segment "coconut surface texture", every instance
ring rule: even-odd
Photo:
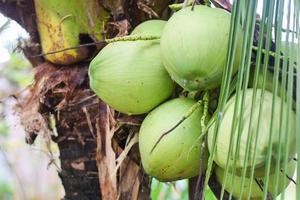
[[[200,155],[200,142],[199,137],[201,133],[201,125],[200,125],[202,113],[203,112],[202,107],[197,108],[194,113],[181,124],[162,139],[151,154],[151,150],[162,134],[174,127],[182,118],[192,106],[196,103],[194,100],[186,98],[178,98],[169,101],[161,105],[148,114],[148,115],[143,122],[139,134],[139,147],[142,163],[145,170],[149,175],[154,177],[161,181],[174,181],[195,176],[199,173]],[[206,148],[204,154],[206,159],[202,161],[202,169],[206,169],[207,159],[207,150]]]
[[[162,64],[159,47],[159,40],[138,40],[136,41],[122,41],[110,43],[100,51],[98,55],[92,60],[89,70],[90,86],[95,93],[104,101],[113,108],[118,111],[128,114],[141,114],[149,111],[168,98],[172,93],[175,85]],[[159,28],[157,30],[163,28],[159,22]],[[143,31],[147,32],[148,28],[143,28]],[[156,26],[150,24],[149,27]]]
[[[156,36],[161,36],[163,29],[166,24],[166,21],[164,20],[149,20],[140,24],[136,27],[135,28],[131,33],[131,35],[139,35]]]
[[[280,193],[286,189],[289,184],[293,184],[289,178],[287,177],[293,177],[296,167],[296,161],[292,160],[288,163],[287,167],[286,174],[283,173],[283,171],[280,171],[278,175],[278,186],[275,192],[275,187],[276,176],[275,172],[271,173],[269,177],[268,191],[272,196],[275,200],[275,197],[279,195]],[[249,191],[250,191],[250,185],[251,187],[251,191],[250,198],[253,199],[258,199],[256,200],[262,199],[263,195],[263,192],[258,185],[255,180],[252,180],[252,184],[249,178],[245,178],[245,181],[243,185],[243,191],[242,196],[241,194],[242,199],[247,199]],[[233,196],[238,199],[240,196],[240,189],[241,185],[242,177],[228,173],[227,179],[225,187],[225,190],[232,193]],[[215,172],[217,179],[221,184],[225,184],[224,173],[226,171],[219,167],[216,167]],[[232,180],[234,184],[230,184]],[[263,179],[259,180],[263,182]]]
[[[266,164],[270,132],[272,112],[272,102],[273,94],[267,91],[264,92],[264,98],[261,99],[261,95],[262,90],[258,89],[256,97],[254,101],[254,107],[251,126],[249,131],[250,116],[253,92],[253,89],[248,89],[245,94],[245,102],[243,111],[233,119],[236,96],[234,95],[228,102],[225,108],[224,116],[222,121],[220,127],[216,143],[216,151],[214,159],[218,166],[225,169],[229,150],[232,125],[233,120],[237,122],[241,117],[242,124],[240,134],[240,144],[237,153],[237,158],[236,162],[237,174],[240,174],[242,166],[244,165],[246,145],[248,140],[250,140],[249,156],[247,160],[247,167],[250,168],[253,161],[255,166],[255,177],[260,177],[264,176],[265,162]],[[288,105],[283,101],[283,114],[281,117],[281,98],[276,95],[274,103],[274,109],[273,134],[271,143],[273,144],[272,153],[272,165],[271,172],[275,166],[276,160],[283,159],[284,154],[278,155],[278,148],[280,143],[282,149],[286,142],[289,148],[288,150],[289,158],[292,158],[295,152],[296,132],[296,115],[292,110],[290,113],[288,122],[285,121],[288,113]],[[215,121],[210,127],[208,131],[208,148],[211,153],[213,143],[213,138],[215,126]],[[237,147],[238,129],[233,132],[233,136],[232,152],[236,151]],[[262,100],[261,117],[259,125],[258,123],[258,119],[261,100]],[[282,131],[280,132],[281,120],[285,120],[282,124]],[[255,148],[255,140],[258,136],[256,151]],[[287,131],[287,125],[291,125],[289,131]],[[233,167],[233,163],[234,162],[230,162],[229,166]],[[279,135],[282,133],[281,140],[279,140]],[[233,152],[231,160],[234,161]],[[254,159],[253,155],[255,151],[256,155]],[[287,135],[289,135],[289,140],[287,136]]]
[[[267,71],[266,76],[265,83],[265,87],[264,85],[266,91],[272,92],[273,88],[273,74],[269,71]],[[249,81],[248,84],[250,88],[253,88],[254,86],[255,70],[253,67],[250,71],[249,77]],[[263,72],[264,71],[260,70],[257,79],[258,77],[257,84],[257,88],[263,89],[263,81],[264,77]],[[280,93],[280,88],[281,86],[279,80],[278,82],[278,96]]]
[[[163,31],[161,39],[161,50],[163,62],[167,70],[173,79],[181,86],[187,90],[191,91],[198,90],[211,89],[220,85],[222,78],[222,76],[226,62],[226,58],[230,27],[231,15],[223,10],[221,9],[198,5],[192,10],[188,7],[177,12],[169,19]],[[236,58],[240,58],[239,54],[241,51],[241,42],[238,42],[236,51],[237,53]],[[233,74],[238,70],[238,59],[235,59]],[[241,35],[241,30],[236,33]]]

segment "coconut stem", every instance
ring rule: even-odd
[[[269,55],[275,58],[276,54],[276,52],[269,50],[268,53],[269,51]],[[258,47],[256,46],[252,46],[252,49],[255,51],[259,50],[258,49]],[[281,52],[279,56],[280,56],[280,59],[283,59],[284,58],[284,54]],[[268,52],[264,49],[262,49],[262,52],[265,54]],[[296,65],[297,65],[297,63],[295,60],[293,64]]]
[[[194,198],[194,200],[202,199],[203,192],[204,186],[203,188],[205,177],[205,173],[202,173],[203,167],[203,162],[205,154],[204,155],[205,147],[205,142],[204,142],[206,137],[203,137],[204,140],[200,140],[200,155],[199,172],[199,176],[197,180],[196,186],[196,190]]]
[[[205,174],[203,175],[202,176],[203,164],[204,156],[205,146],[206,146],[204,141],[206,141],[205,138],[207,137],[202,137],[204,138],[200,139],[200,155],[199,172],[199,176],[197,181],[196,188],[195,199],[193,200],[201,199],[203,194],[203,190],[201,186],[201,183],[203,187],[205,176],[204,178]],[[205,132],[206,124],[205,122],[207,117],[208,111],[209,97],[209,93],[206,91],[203,97],[203,113],[201,119],[201,132],[200,136],[204,136]]]
[[[204,0],[206,6],[210,6],[211,4],[210,0]]]
[[[191,107],[182,118],[179,122],[175,124],[172,128],[162,134],[154,145],[150,152],[150,154],[153,152],[156,147],[160,142],[163,138],[175,129],[181,124],[189,117],[193,114],[194,111],[200,107],[203,103],[203,102],[204,101],[200,100],[197,102],[192,106]]]
[[[135,41],[142,40],[144,41],[149,40],[153,40],[160,39],[160,37],[158,36],[154,36],[148,35],[150,36],[133,35],[128,35],[130,36],[117,37],[110,39],[106,39],[105,41],[106,43],[110,43],[122,41]]]
[[[174,11],[177,11],[182,9],[184,5],[182,4],[184,3],[175,3],[177,4],[173,4],[169,5],[169,8]],[[188,0],[190,1],[186,2],[185,6],[189,6],[192,5],[193,1],[194,0]]]
[[[206,91],[203,98],[203,114],[201,118],[201,135],[205,133],[206,126],[205,121],[207,117],[208,111],[209,97],[209,93]]]
[[[29,58],[33,58],[38,57],[55,54],[67,51],[84,47],[92,46],[103,45],[110,43],[121,41],[129,41],[148,40],[153,40],[160,39],[160,37],[156,36],[136,36],[128,35],[130,36],[117,37],[110,39],[106,39],[102,41],[100,41],[89,43],[79,45],[71,47],[61,49],[54,51],[43,53],[31,56],[29,56]]]

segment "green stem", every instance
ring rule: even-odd
[[[204,0],[205,5],[207,6],[211,6],[210,0]]]
[[[276,56],[276,52],[270,50],[268,51],[269,55],[275,58]],[[258,47],[254,46],[252,46],[252,49],[256,51],[258,51]],[[279,55],[280,60],[281,59],[284,59],[284,56],[288,56],[286,55]],[[266,54],[267,52],[265,49],[262,49],[262,53]],[[295,65],[297,65],[297,62],[294,62]]]
[[[205,132],[206,128],[206,123],[205,123],[208,113],[209,96],[209,95],[210,94],[206,91],[203,98],[203,114],[201,118],[201,134],[202,136]]]
[[[130,36],[117,37],[110,39],[105,39],[106,44],[107,43],[110,43],[122,41],[136,41],[143,40],[141,41],[152,40],[156,40],[161,38],[157,36],[150,36],[152,35],[147,36],[135,35],[128,35]]]
[[[169,8],[174,11],[177,11],[182,9],[183,7],[183,3],[176,3],[178,4],[173,4],[169,5]],[[189,0],[186,6],[191,6],[192,5],[194,0]]]
[[[209,95],[210,94],[206,91],[203,97],[203,113],[201,119],[201,133],[197,140],[195,140],[200,142],[200,155],[199,172],[199,176],[197,180],[196,187],[196,192],[195,196],[197,197],[203,195],[203,188],[205,187],[202,187],[204,183],[203,181],[205,174],[202,175],[203,167],[203,161],[205,158],[205,149],[206,145],[205,140],[206,142],[206,137],[202,138],[205,134],[206,123],[205,123],[208,113]],[[195,144],[191,147],[194,148]],[[199,144],[198,142],[197,144]]]

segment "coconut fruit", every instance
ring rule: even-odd
[[[192,115],[164,137],[152,151],[155,144],[163,134],[173,128],[183,117],[196,102],[194,100],[186,98],[176,98],[161,105],[148,114],[141,126],[139,134],[139,148],[143,167],[147,173],[161,181],[171,181],[189,178],[195,176],[199,173],[200,155],[200,142],[199,138],[201,131],[201,125],[200,125],[203,109],[201,106],[194,111]],[[203,160],[201,162],[204,170],[206,167],[207,160]],[[204,156],[205,154],[205,159],[207,159],[207,150],[205,148]]]
[[[171,95],[174,88],[174,83],[169,76],[162,63],[160,54],[159,45],[160,41],[157,38],[156,40],[147,40],[125,41],[113,42],[104,47],[92,61],[89,68],[90,86],[97,95],[110,106],[118,111],[129,114],[141,114],[149,111],[165,100]],[[157,31],[163,28],[160,23],[153,22],[154,24],[147,22],[149,27],[138,28],[141,31],[135,31],[142,35],[152,32],[147,28],[158,26]],[[138,35],[137,33],[132,36]]]
[[[184,88],[190,91],[197,90],[201,90],[214,88],[220,85],[222,79],[222,75],[225,68],[228,44],[231,18],[230,13],[218,8],[211,8],[206,6],[198,5],[193,8],[188,7],[177,12],[169,19],[163,31],[161,39],[161,52],[164,65],[171,76],[176,82]],[[241,44],[240,40],[241,36],[241,27],[238,26],[237,35],[239,39],[236,51],[237,55],[234,63],[233,74],[237,71],[239,64],[239,54],[241,51]]]
[[[267,91],[264,92],[264,99],[261,99],[261,89],[257,90],[252,119],[252,123],[250,128],[250,132],[248,131],[250,120],[250,116],[253,92],[253,89],[248,89],[245,94],[244,104],[244,108],[238,118],[238,119],[242,118],[243,125],[241,128],[241,136],[239,149],[237,151],[237,158],[236,162],[237,174],[239,174],[244,164],[246,145],[251,133],[252,137],[250,142],[249,155],[247,165],[250,169],[252,162],[254,162],[255,168],[255,176],[260,177],[264,176],[264,169],[267,158],[272,114],[272,102],[273,94]],[[283,102],[283,116],[281,116],[281,98],[276,95],[274,103],[274,117],[272,143],[273,146],[272,151],[272,163],[279,159],[282,160],[283,154],[280,158],[277,154],[279,145],[283,148],[286,141],[289,148],[289,159],[293,156],[295,152],[296,130],[296,116],[293,110],[289,118],[290,126],[289,140],[287,142],[285,136],[288,123],[283,123],[282,132],[280,132],[280,128],[281,120],[286,120],[288,108],[287,104]],[[229,150],[230,140],[232,125],[233,118],[235,103],[235,95],[227,103],[225,109],[222,122],[221,122],[216,144],[215,161],[217,165],[224,169],[226,166],[227,158]],[[208,148],[211,153],[213,143],[213,137],[215,129],[215,122],[213,122],[208,131]],[[236,152],[237,144],[238,130],[237,128],[234,132],[232,148],[232,152]],[[261,114],[261,122],[259,127],[257,130],[258,122],[259,110]],[[256,134],[258,138],[257,148],[255,150],[255,140]],[[260,101],[263,101],[263,106],[261,110],[260,109]],[[255,159],[253,156],[254,150],[256,154]],[[282,139],[279,140],[280,133]],[[231,167],[233,162],[229,162]],[[233,161],[234,157],[230,159]]]
[[[265,85],[265,90],[272,92],[273,88],[273,74],[269,71],[268,70],[266,74]],[[253,88],[254,84],[254,82],[255,70],[253,69],[250,70],[249,79],[249,84],[248,84],[250,88]],[[259,71],[258,77],[257,88],[263,89],[263,77],[264,79],[263,72],[261,71]],[[278,80],[279,86],[278,84],[279,88],[280,88],[280,82]],[[280,89],[279,89],[278,94],[280,91]]]
[[[140,24],[136,27],[135,28],[131,33],[131,35],[141,35],[156,36],[160,37],[162,33],[163,29],[166,24],[166,21],[164,20],[149,20]]]
[[[275,197],[285,190],[290,183],[292,184],[290,179],[287,177],[293,177],[296,167],[296,161],[292,160],[288,163],[286,173],[285,175],[283,171],[279,171],[277,192],[275,194],[275,186],[276,176],[275,172],[272,172],[269,177],[268,191],[272,196],[275,200]],[[250,180],[249,178],[245,178],[244,184],[243,187],[243,194],[241,195],[242,199],[247,199],[248,194],[250,190],[250,186],[251,186],[251,191],[250,198],[253,199],[262,199],[263,197],[263,192],[260,187],[255,180],[252,180],[252,185],[250,185]],[[227,179],[225,187],[225,190],[231,193],[234,197],[238,199],[240,196],[240,189],[242,178],[242,177],[228,173]],[[219,167],[216,167],[215,172],[217,179],[221,184],[225,184],[224,175],[225,170]],[[231,184],[232,178],[234,184]],[[260,180],[263,181],[263,179]],[[285,185],[284,183],[285,180]]]
[[[289,63],[296,62],[298,61],[299,54],[298,52],[299,52],[298,48],[298,43],[282,41],[281,44],[281,51],[286,58],[287,56],[287,59],[291,62]],[[294,66],[296,70],[297,69],[297,65],[295,64],[292,65]]]

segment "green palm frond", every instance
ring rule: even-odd
[[[300,2],[296,0],[262,0],[262,13],[258,13],[258,1],[236,0],[233,5],[231,29],[226,68],[223,77],[218,107],[212,120],[215,125],[212,134],[212,144],[205,181],[205,187],[208,188],[209,175],[214,172],[214,165],[218,166],[216,159],[218,152],[218,137],[225,122],[231,133],[226,142],[229,144],[226,161],[226,166],[222,169],[223,175],[222,188],[220,199],[224,197],[225,192],[229,193],[229,198],[246,199],[251,199],[251,193],[258,188],[262,194],[262,199],[274,199],[281,192],[281,199],[288,199],[285,194],[285,187],[289,182],[296,185],[297,199],[300,199],[300,188],[299,184],[300,180],[299,165],[297,165],[297,181],[289,173],[290,167],[289,163],[294,162],[295,166],[297,161],[295,153],[300,154],[300,65],[299,21],[300,11]],[[242,52],[236,53],[236,47],[238,42],[237,31],[240,24],[243,29]],[[234,106],[231,123],[224,121],[224,116],[228,115],[228,102],[230,98]],[[240,56],[240,66],[239,71],[236,75],[232,74],[233,64],[236,56]],[[262,138],[267,138],[264,155],[259,152]],[[256,158],[264,157],[263,162],[257,167]],[[249,95],[249,88],[252,88],[250,105],[247,99]],[[266,117],[266,109],[270,115]],[[260,167],[260,175],[256,174]],[[226,188],[234,188],[231,192]],[[245,114],[249,120],[244,119]],[[244,159],[240,161],[241,154]],[[231,86],[234,80],[234,87]],[[267,98],[271,100],[266,102]]]

